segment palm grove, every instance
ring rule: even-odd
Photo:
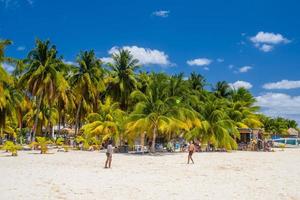
[[[1,141],[5,138],[12,141],[20,143],[24,140],[26,133],[30,133],[31,142],[35,140],[37,136],[51,138],[53,126],[58,126],[57,134],[61,133],[62,127],[71,126],[75,129],[75,137],[78,142],[83,142],[85,148],[94,145],[98,145],[110,138],[114,140],[116,145],[122,145],[125,141],[131,144],[139,138],[143,146],[145,139],[152,141],[150,150],[155,151],[155,142],[157,138],[163,138],[167,141],[179,137],[191,140],[195,139],[207,144],[212,144],[217,147],[229,149],[237,149],[236,139],[240,137],[238,128],[264,128],[266,133],[285,133],[288,128],[297,128],[297,122],[281,118],[272,119],[259,113],[259,109],[255,104],[255,99],[249,91],[243,88],[233,89],[224,81],[218,83],[209,90],[205,89],[208,85],[204,77],[196,73],[192,73],[186,81],[182,74],[170,75],[163,73],[147,73],[142,71],[138,60],[134,58],[129,51],[120,49],[118,53],[112,54],[112,63],[104,63],[96,57],[94,51],[81,51],[78,55],[74,65],[64,63],[55,46],[48,41],[36,40],[35,46],[24,59],[17,59],[6,57],[5,50],[12,42],[8,40],[0,40],[0,135]],[[15,67],[13,71],[8,73],[3,66],[5,62]]]

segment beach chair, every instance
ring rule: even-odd
[[[145,146],[139,145],[134,145],[134,152],[138,154],[144,154],[146,149],[147,152],[147,148]]]

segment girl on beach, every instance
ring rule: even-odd
[[[111,168],[112,157],[113,149],[112,142],[113,141],[109,140],[107,148],[107,150],[106,154],[107,158],[105,164],[105,168]]]
[[[195,146],[193,142],[194,141],[191,141],[188,147],[188,160],[187,164],[189,164],[190,160],[191,160],[194,165],[194,162],[192,156],[195,151]]]

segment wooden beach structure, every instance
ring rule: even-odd
[[[259,149],[260,142],[262,142],[263,137],[263,133],[264,133],[263,129],[255,128],[254,129],[248,128],[239,128],[240,135],[240,139],[237,139],[237,142],[240,150],[255,150]]]

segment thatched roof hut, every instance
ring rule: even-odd
[[[299,136],[299,132],[295,129],[294,128],[290,128],[287,130],[287,134],[288,133],[290,137],[298,137]]]

